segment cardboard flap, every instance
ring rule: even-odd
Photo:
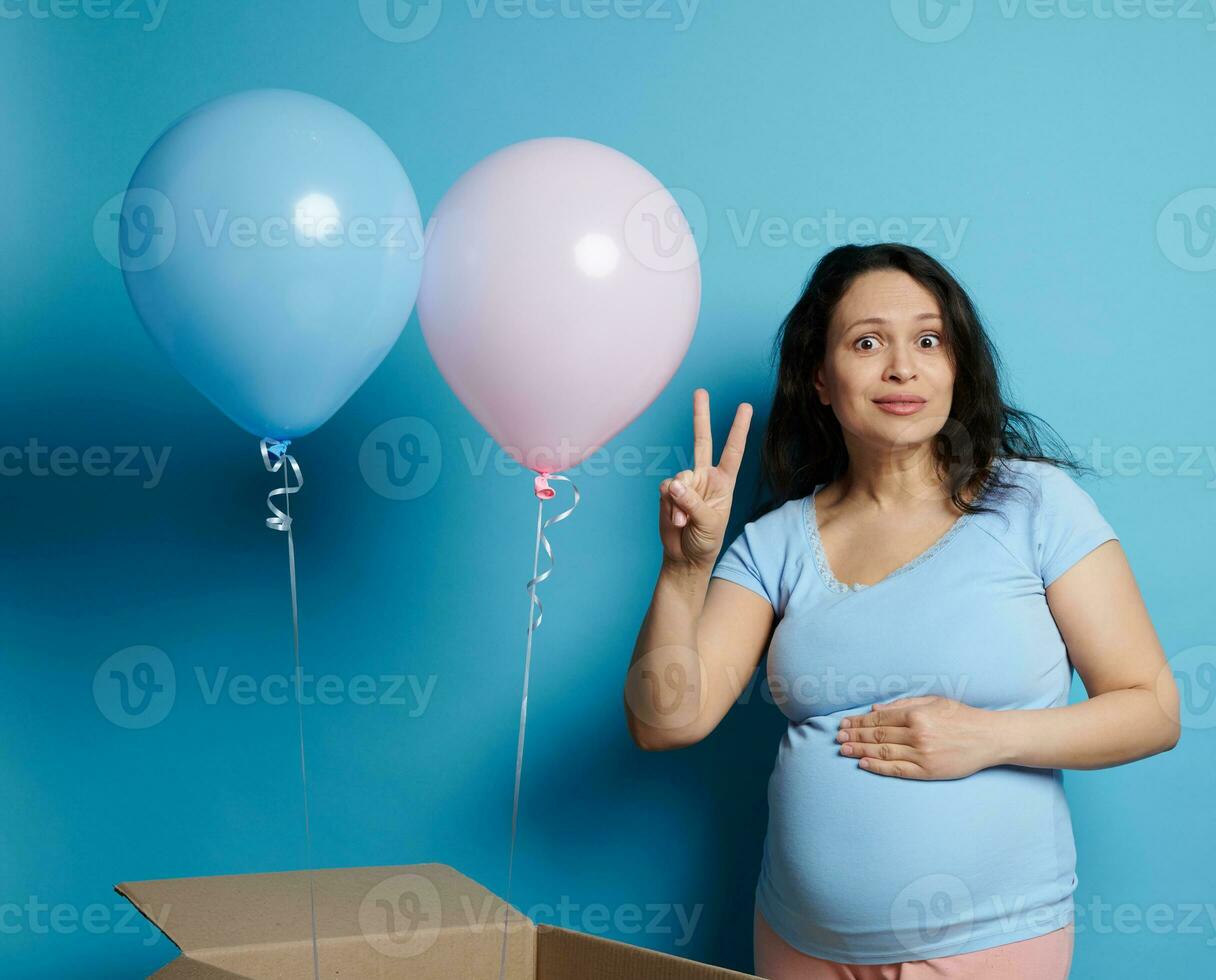
[[[324,975],[331,976],[357,965],[361,976],[445,976],[430,971],[443,963],[459,962],[497,968],[506,903],[473,880],[444,864],[433,863],[402,866],[315,870],[311,873],[304,871],[126,882],[115,887],[186,954],[170,966],[182,972],[156,974],[167,978],[222,977],[224,973],[190,973],[204,967],[220,967],[239,977],[288,976],[306,962],[311,974],[312,909],[315,904],[316,930]],[[512,908],[507,939],[508,976],[530,980],[534,972],[535,939],[533,923]]]
[[[607,939],[541,923],[536,926],[536,980],[621,980],[625,978],[645,978],[649,980],[755,980],[754,976]]]
[[[246,980],[241,975],[217,966],[204,963],[182,956],[156,972],[153,976],[156,980]]]
[[[750,975],[551,925],[536,925],[512,907],[506,932],[502,925],[508,905],[481,885],[445,864],[430,863],[401,866],[314,870],[311,875],[317,927],[319,972],[327,980],[452,980],[456,978],[496,978],[505,952],[506,980],[753,980]],[[312,920],[308,871],[127,882],[115,887],[184,952],[182,956],[155,974],[156,980],[296,980],[313,974]]]

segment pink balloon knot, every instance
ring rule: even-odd
[[[534,491],[536,496],[541,499],[550,499],[555,496],[555,490],[550,487],[546,478],[546,474],[542,474],[535,477],[534,482]]]

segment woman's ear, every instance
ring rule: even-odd
[[[818,365],[813,372],[813,383],[822,405],[830,405],[830,397],[823,379],[823,372],[822,365]]]

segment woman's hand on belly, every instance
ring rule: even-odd
[[[874,706],[869,713],[842,717],[837,738],[843,755],[858,759],[861,768],[879,775],[925,780],[944,780],[961,778],[1000,763],[1001,758],[991,711],[939,696],[925,696],[897,700]]]

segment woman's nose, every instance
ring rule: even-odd
[[[892,352],[887,368],[887,378],[894,379],[909,380],[915,376],[915,370],[910,354],[901,348]]]

